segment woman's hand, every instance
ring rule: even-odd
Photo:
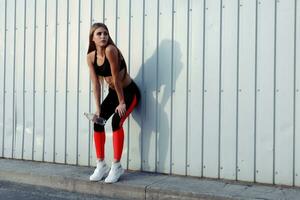
[[[100,109],[96,109],[95,115],[98,117],[100,117]]]
[[[120,117],[123,117],[126,113],[126,104],[125,103],[121,103],[116,107],[115,112],[119,114]]]

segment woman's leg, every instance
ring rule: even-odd
[[[105,145],[106,137],[105,132],[104,125],[102,125],[94,123],[94,139],[96,154],[98,160],[104,160],[105,154]],[[114,110],[117,104],[117,100],[116,102],[115,99],[114,94],[110,92],[106,97],[102,103],[101,106],[101,110],[100,117],[105,118],[103,119],[108,120],[110,116],[114,113]]]
[[[90,178],[91,181],[98,181],[102,179],[109,171],[110,169],[106,164],[104,160],[105,156],[105,141],[106,139],[104,127],[105,126],[94,123],[94,140],[97,159],[97,166]],[[114,112],[114,107],[115,109],[116,105],[113,105],[114,101],[113,94],[109,93],[101,105],[101,110],[100,117],[101,117],[107,120]],[[117,103],[116,101],[115,104]]]
[[[117,162],[119,162],[121,158],[123,149],[124,137],[124,133],[123,124],[126,119],[133,110],[137,104],[137,98],[135,95],[130,105],[127,109],[126,114],[122,117],[120,118],[119,114],[117,113],[114,114],[112,120],[113,138],[114,157],[114,161]]]
[[[94,141],[96,154],[97,160],[104,160],[105,154],[105,141],[106,139],[104,127],[105,126],[101,125],[94,123]],[[104,118],[104,117],[100,115],[100,116]]]
[[[123,89],[126,107],[126,112],[124,116],[120,117],[118,113],[114,114],[112,119],[113,139],[114,157],[114,161],[112,164],[109,174],[105,180],[106,183],[112,183],[117,182],[120,177],[124,172],[124,170],[122,167],[120,162],[122,154],[123,149],[124,137],[124,133],[123,124],[126,119],[136,106],[138,103],[140,97],[139,95],[139,91],[136,85],[135,85],[133,81],[130,85]]]
[[[123,124],[126,119],[133,110],[137,105],[140,97],[138,89],[134,83],[133,83],[128,86],[128,87],[124,89],[124,94],[126,106],[126,112],[124,116],[120,117],[118,113],[114,113],[112,120],[113,138],[114,156],[114,160],[115,162],[119,162],[121,158],[123,149],[124,137],[124,133]]]

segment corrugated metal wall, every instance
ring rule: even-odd
[[[93,146],[92,127],[84,117],[83,112],[94,111],[93,98],[86,59],[89,29],[92,22],[105,22],[108,26],[112,37],[122,51],[127,61],[130,73],[142,90],[142,103],[125,124],[126,138],[122,162],[125,167],[135,170],[153,171],[202,177],[208,177],[300,186],[300,95],[300,49],[300,3],[296,0],[78,0],[0,0],[0,157],[83,165],[94,165],[95,158]],[[111,130],[108,124],[106,150],[108,163],[112,158]]]

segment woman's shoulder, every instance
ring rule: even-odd
[[[110,44],[105,48],[105,52],[106,54],[111,53],[116,53],[117,51],[117,49],[114,45]]]
[[[96,50],[95,50],[93,51],[92,51],[87,54],[87,58],[94,58],[95,56]]]
[[[91,57],[95,56],[95,54],[96,50],[92,51],[87,54],[87,57]]]
[[[91,51],[91,52],[87,54],[87,61],[93,63],[95,55],[95,52],[97,51]]]

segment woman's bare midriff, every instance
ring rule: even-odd
[[[122,88],[124,88],[130,84],[132,80],[128,74],[126,74],[126,76],[122,81],[121,79],[121,84]],[[114,85],[113,81],[112,76],[108,76],[110,77],[104,77],[104,78],[106,82],[112,90],[113,88],[114,90]],[[120,71],[120,75],[118,76],[123,77],[125,72],[125,71],[124,69]]]

